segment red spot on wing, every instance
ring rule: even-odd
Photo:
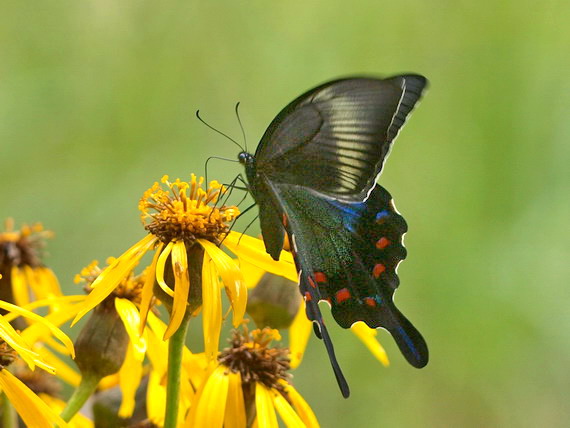
[[[375,278],[379,278],[380,274],[386,270],[386,268],[383,264],[379,263],[375,265],[373,269],[373,275]]]
[[[383,249],[390,245],[390,240],[385,237],[381,237],[376,243],[376,248],[381,249]]]
[[[315,272],[314,274],[315,280],[319,283],[325,283],[327,282],[327,278],[325,274],[322,272]]]
[[[305,292],[304,297],[306,302],[310,302],[312,300],[312,296],[309,292]]]
[[[284,212],[282,215],[282,223],[284,227],[287,227],[288,221],[287,215]]]
[[[370,306],[371,307],[376,307],[377,305],[377,303],[374,298],[370,297],[367,297],[363,299],[366,305]]]
[[[336,292],[336,295],[335,295],[337,303],[341,303],[347,300],[351,297],[350,291],[346,288],[343,288]]]
[[[316,288],[317,286],[312,277],[310,276],[307,277],[309,284],[312,286],[310,287]]]

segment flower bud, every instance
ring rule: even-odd
[[[107,299],[94,309],[91,316],[81,331],[75,343],[76,356],[75,361],[83,376],[88,375],[99,379],[118,372],[124,361],[129,341],[123,322],[116,311],[114,305],[114,299]]]
[[[289,327],[293,321],[301,303],[301,297],[296,283],[285,278],[267,272],[261,279],[256,287],[249,294],[247,306],[247,312],[251,317],[259,328],[268,327],[276,329],[285,329]]]

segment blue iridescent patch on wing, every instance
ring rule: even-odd
[[[333,206],[341,211],[344,215],[342,216],[343,220],[343,224],[350,232],[355,232],[355,225],[360,217],[362,216],[364,211],[366,208],[366,202],[353,203],[349,204],[334,200],[327,201]]]
[[[404,340],[406,344],[411,351],[417,359],[420,359],[420,356],[413,341],[405,331],[403,327],[399,326],[397,329],[398,333]]]
[[[384,209],[376,214],[376,219],[375,217],[376,222],[378,222],[387,217],[390,215],[388,211]]]

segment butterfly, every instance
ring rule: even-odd
[[[398,212],[388,191],[376,183],[392,143],[427,85],[427,79],[421,75],[407,74],[384,79],[353,77],[328,82],[308,91],[287,105],[269,125],[253,155],[245,151],[239,152],[238,161],[245,166],[248,188],[258,207],[260,224],[267,253],[278,260],[287,233],[299,276],[299,287],[306,304],[306,314],[313,324],[316,335],[324,341],[338,384],[344,397],[350,396],[349,387],[337,361],[332,342],[324,322],[318,303],[325,300],[330,304],[333,317],[342,328],[350,328],[356,321],[362,321],[372,328],[382,327],[391,333],[402,353],[411,365],[420,368],[428,363],[428,347],[423,337],[395,306],[392,296],[399,284],[396,267],[407,255],[402,241],[408,225]]]

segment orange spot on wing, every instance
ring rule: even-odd
[[[374,298],[370,297],[365,297],[364,300],[365,304],[371,307],[376,307],[377,303]]]
[[[375,278],[379,278],[380,274],[386,270],[386,268],[383,264],[379,263],[375,265],[373,269],[373,275]]]
[[[315,280],[319,283],[325,283],[327,282],[327,278],[325,274],[322,272],[315,272],[314,274]]]
[[[376,248],[381,249],[383,249],[390,245],[390,240],[389,240],[385,237],[381,237],[376,243]]]
[[[316,288],[317,286],[315,282],[314,281],[311,276],[309,276],[307,277],[309,284],[312,286],[310,287]]]
[[[287,227],[288,223],[288,219],[285,213],[283,213],[282,216],[282,223],[284,227]]]
[[[310,301],[312,300],[312,296],[309,292],[305,292],[304,297],[305,295],[305,301],[309,302]]]
[[[347,288],[343,288],[336,292],[336,299],[337,303],[341,303],[347,300],[352,296]]]

